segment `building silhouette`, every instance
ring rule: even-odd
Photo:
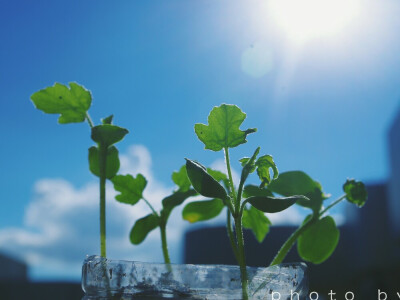
[[[77,300],[82,298],[83,294],[81,290],[80,284],[75,283],[55,282],[30,282],[27,275],[28,269],[26,264],[12,257],[0,253],[0,300],[55,300],[53,299],[62,300]]]
[[[389,213],[392,227],[398,239],[400,236],[400,219],[398,214],[400,211],[400,113],[398,113],[389,131],[388,137],[389,143],[390,171],[390,177],[388,181],[388,192],[390,201],[389,204]]]
[[[16,259],[1,253],[0,254],[0,282],[11,282],[9,281],[26,282],[27,280],[27,265],[24,263]]]

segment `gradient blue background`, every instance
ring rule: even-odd
[[[263,153],[272,153],[280,171],[301,169],[320,181],[326,191],[338,196],[341,192],[341,185],[348,176],[371,182],[384,180],[389,174],[386,141],[387,130],[399,108],[400,86],[400,18],[400,2],[392,0],[362,1],[363,11],[360,19],[336,36],[310,40],[300,48],[294,47],[277,26],[263,17],[263,12],[257,11],[258,1],[0,1],[0,133],[1,139],[0,208],[0,228],[22,226],[24,211],[32,199],[33,185],[40,178],[63,178],[77,186],[94,178],[87,169],[87,149],[91,144],[87,124],[56,125],[57,116],[46,116],[35,109],[29,99],[33,92],[57,82],[66,83],[76,81],[92,91],[93,103],[90,113],[95,122],[113,112],[116,124],[128,128],[131,132],[118,147],[122,153],[132,144],[143,144],[151,151],[155,175],[161,181],[170,182],[170,173],[184,163],[184,156],[209,164],[223,154],[204,151],[193,130],[194,122],[205,122],[211,108],[223,102],[237,104],[249,116],[242,128],[257,127],[259,132],[248,137],[248,143],[232,151],[233,161],[248,155],[260,144]],[[244,52],[261,41],[272,54],[272,69],[262,77],[256,79],[243,71],[241,59]]]

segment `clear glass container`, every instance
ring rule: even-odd
[[[242,292],[241,288],[240,271],[238,266],[222,265],[161,264],[130,261],[111,260],[96,256],[90,256],[84,261],[82,271],[82,288],[85,293],[84,300],[111,300],[148,299],[241,299]],[[292,294],[294,299],[305,299],[308,291],[308,280],[306,271],[307,267],[303,262],[293,264],[283,264],[265,268],[248,267],[249,285],[249,299],[291,299]]]

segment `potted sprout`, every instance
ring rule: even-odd
[[[365,204],[367,193],[363,183],[353,180],[347,180],[343,186],[344,194],[325,208],[322,203],[331,196],[322,191],[321,185],[309,177],[306,173],[299,171],[286,172],[279,175],[278,170],[271,155],[259,155],[260,147],[257,148],[251,157],[241,158],[242,170],[239,184],[236,190],[233,181],[229,153],[229,149],[247,142],[246,138],[248,134],[254,133],[257,129],[249,129],[242,131],[239,127],[247,116],[237,106],[224,104],[218,107],[214,107],[208,118],[208,125],[202,124],[195,124],[195,132],[200,141],[204,143],[205,148],[217,152],[223,150],[225,158],[228,177],[223,178],[223,185],[203,166],[199,162],[187,159],[186,165],[189,178],[195,190],[201,195],[216,199],[190,203],[183,209],[183,217],[190,222],[199,221],[217,216],[221,210],[215,211],[211,214],[213,202],[218,201],[220,205],[227,207],[227,231],[234,255],[240,267],[240,275],[243,299],[252,299],[261,288],[266,288],[270,284],[267,280],[259,286],[253,284],[249,289],[248,284],[252,283],[246,268],[246,259],[244,251],[243,227],[251,229],[259,243],[263,240],[267,232],[270,222],[264,213],[276,213],[284,210],[295,204],[309,208],[312,212],[305,219],[302,225],[291,235],[278,252],[270,265],[271,267],[282,263],[287,254],[296,242],[299,255],[306,261],[318,264],[326,260],[333,252],[337,245],[339,238],[339,232],[333,218],[325,215],[327,211],[345,199],[361,207]],[[248,176],[255,171],[261,182],[259,186],[245,185]],[[293,290],[285,290],[283,295],[293,297]],[[231,219],[233,219],[235,227],[235,234],[233,234]],[[298,297],[306,296],[298,293]]]
[[[306,296],[308,289],[305,263],[282,264],[287,253],[296,242],[299,254],[306,262],[321,263],[331,255],[338,243],[339,232],[333,219],[325,214],[329,209],[345,199],[361,207],[364,203],[367,195],[363,183],[349,179],[344,185],[344,195],[324,208],[323,203],[329,196],[324,193],[320,184],[300,170],[280,174],[271,155],[260,155],[260,146],[256,149],[252,156],[241,159],[242,169],[240,181],[236,189],[232,176],[229,149],[245,143],[247,135],[254,133],[256,128],[243,131],[239,128],[246,116],[237,106],[224,104],[213,109],[208,118],[208,125],[195,124],[195,132],[208,150],[224,152],[228,175],[205,167],[196,161],[186,158],[186,164],[171,176],[177,187],[170,195],[162,200],[162,209],[158,213],[142,195],[147,183],[143,175],[117,175],[119,168],[118,149],[114,146],[128,133],[126,129],[113,125],[111,116],[102,120],[102,124],[95,126],[89,116],[88,111],[91,104],[91,93],[77,83],[70,83],[69,87],[56,83],[55,85],[39,91],[31,96],[34,105],[45,113],[60,114],[59,120],[60,124],[87,121],[91,129],[91,137],[96,144],[89,149],[89,170],[99,178],[100,198],[100,256],[87,256],[82,269],[82,286],[86,294],[84,299],[161,299],[165,298],[212,299],[265,299],[279,292],[279,298],[297,296],[300,300]],[[231,245],[239,266],[209,265],[187,265],[171,264],[168,252],[166,228],[171,211],[189,198],[198,194],[211,199],[191,202],[185,206],[182,212],[183,218],[191,223],[215,218],[225,208],[227,212],[227,231]],[[164,259],[164,264],[113,260],[106,259],[105,184],[107,179],[111,180],[118,194],[116,200],[123,203],[134,205],[142,200],[149,206],[150,214],[136,221],[130,233],[130,241],[136,245],[141,243],[150,231],[159,228]],[[243,228],[251,229],[260,243],[264,238],[271,223],[263,213],[278,213],[295,204],[310,208],[311,213],[284,244],[267,268],[247,268],[244,249]],[[248,177],[255,171],[261,182],[259,186],[245,184]]]

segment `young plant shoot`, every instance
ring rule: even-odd
[[[300,171],[290,171],[282,174],[268,186],[269,190],[275,193],[286,196],[299,193],[306,195],[311,200],[308,202],[298,201],[297,204],[310,209],[312,213],[306,217],[302,224],[289,238],[283,245],[271,263],[273,265],[281,263],[297,240],[297,249],[300,257],[306,261],[316,264],[320,264],[330,257],[334,251],[338,243],[340,234],[334,220],[331,216],[326,216],[327,211],[345,199],[359,207],[363,206],[367,199],[367,193],[364,183],[349,178],[343,185],[344,194],[325,208],[323,206],[323,202],[331,196],[328,194],[324,194],[320,184],[312,179],[306,174]]]
[[[142,199],[150,209],[151,213],[144,217],[136,221],[130,232],[130,240],[133,245],[138,245],[144,241],[146,237],[150,232],[158,227],[160,230],[163,256],[165,264],[171,264],[168,250],[166,232],[166,227],[168,219],[173,209],[183,203],[189,197],[197,195],[197,193],[192,187],[187,175],[185,166],[182,166],[178,172],[173,172],[172,177],[173,182],[176,184],[177,188],[173,193],[162,200],[162,210],[158,213],[150,203],[143,195],[143,192],[147,184],[147,181],[143,175],[139,174],[135,178],[131,175],[116,175],[112,180],[114,185],[114,189],[121,193],[116,196],[116,200],[123,203],[134,205]]]
[[[82,86],[76,83],[72,82],[67,86],[56,82],[53,86],[40,90],[32,95],[31,99],[35,107],[45,113],[52,114],[59,114],[58,123],[63,124],[72,123],[87,122],[91,130],[91,138],[97,145],[90,147],[88,157],[90,170],[95,176],[99,177],[100,197],[100,248],[101,256],[106,257],[106,208],[105,204],[106,194],[106,179],[112,179],[118,172],[120,165],[118,151],[114,144],[122,140],[129,131],[125,129],[112,124],[113,115],[103,119],[100,125],[95,126],[90,117],[88,111],[91,105],[92,99],[91,93]]]
[[[243,228],[251,229],[257,239],[261,244],[269,230],[270,221],[263,213],[278,213],[296,204],[310,208],[313,212],[287,241],[274,259],[271,265],[281,263],[292,246],[298,240],[298,252],[303,259],[315,263],[320,263],[329,257],[337,245],[339,234],[333,218],[324,216],[327,210],[346,198],[360,207],[365,203],[366,193],[364,185],[360,182],[349,180],[344,185],[345,194],[324,210],[321,203],[330,196],[323,193],[321,185],[302,172],[298,171],[282,173],[281,176],[271,155],[259,155],[260,147],[256,149],[251,157],[245,157],[240,160],[242,167],[240,180],[237,190],[233,182],[229,150],[247,142],[246,136],[257,131],[254,127],[243,131],[239,128],[247,116],[237,106],[224,104],[213,108],[208,117],[208,125],[202,124],[195,124],[195,132],[200,141],[204,143],[205,148],[217,152],[223,150],[227,169],[227,175],[207,169],[197,161],[186,159],[186,167],[188,176],[195,190],[200,194],[213,200],[192,202],[186,205],[183,211],[183,218],[191,222],[207,220],[217,216],[223,208],[227,207],[227,231],[234,254],[240,267],[243,299],[248,299],[248,278],[246,268],[243,234]],[[248,177],[252,172],[256,172],[261,182],[259,186],[245,184]],[[231,221],[233,217],[236,237],[233,232]]]

